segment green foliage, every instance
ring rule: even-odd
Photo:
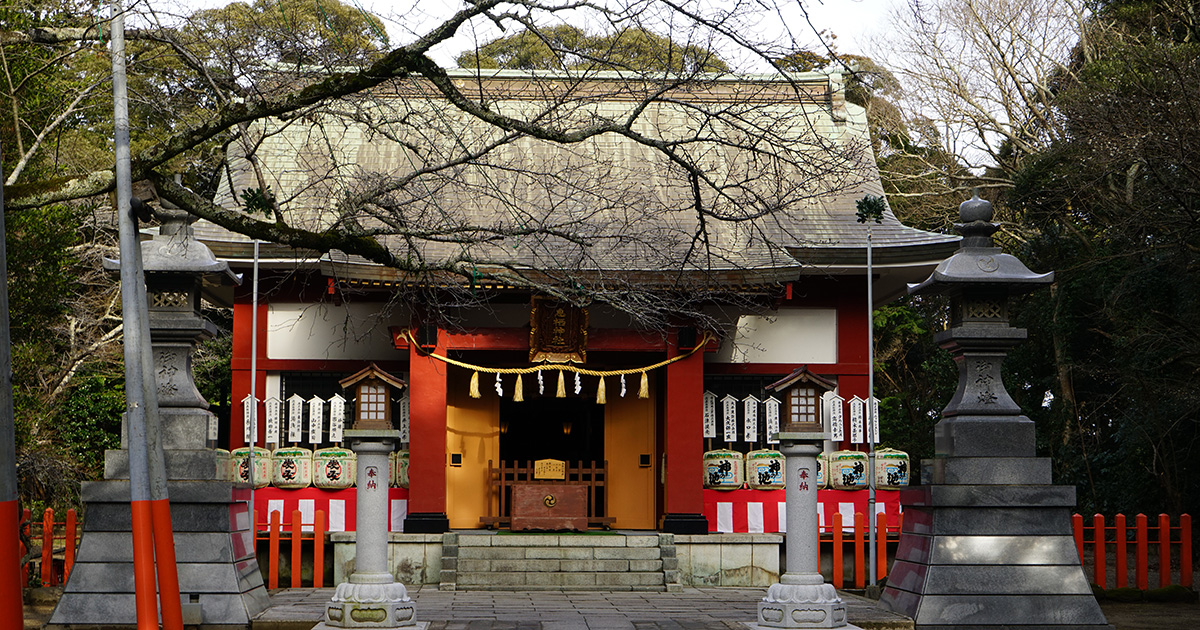
[[[275,208],[275,199],[268,188],[266,191],[259,188],[246,188],[240,195],[247,213],[252,214],[262,214],[268,216],[273,215]]]
[[[873,221],[877,224],[881,223],[883,214],[887,207],[886,202],[883,197],[874,195],[867,195],[856,202],[856,218],[858,223],[865,223],[868,221]]]
[[[125,391],[123,377],[96,374],[78,379],[75,385],[70,389],[55,415],[54,431],[63,448],[70,453],[86,478],[98,478],[103,470],[103,454],[106,449],[117,449],[120,445],[121,417],[125,409]]]
[[[65,206],[49,206],[34,212],[9,213],[6,217],[6,240],[10,313],[17,315],[9,318],[13,343],[35,342],[46,338],[52,325],[65,312],[77,274],[74,266],[79,264],[71,249],[79,240],[79,222],[74,210]]]
[[[575,26],[565,24],[538,30],[524,30],[513,35],[499,38],[475,49],[463,52],[455,59],[458,66],[468,68],[496,68],[530,70],[617,70],[691,72],[727,72],[729,66],[714,53],[701,45],[679,42],[640,27],[629,28],[603,34],[590,34]]]

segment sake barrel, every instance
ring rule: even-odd
[[[217,469],[222,476],[222,480],[229,481],[234,481],[232,460],[229,451],[225,449],[215,448],[213,450],[218,454],[220,463],[217,464]]]
[[[746,480],[751,488],[764,490],[773,489],[780,489],[784,487],[784,457],[779,451],[767,449],[748,452],[746,456]]]
[[[241,447],[230,452],[230,478],[236,483],[246,484],[250,482],[250,447]],[[261,447],[253,447],[254,488],[264,488],[271,482],[271,451]]]
[[[394,487],[409,488],[408,468],[409,466],[409,452],[405,450],[394,452],[395,461],[393,483]]]
[[[828,477],[827,473],[828,463],[828,454],[822,452],[816,456],[817,465],[816,484],[816,489],[825,489],[828,485]]]
[[[356,471],[356,455],[350,449],[333,447],[318,450],[313,453],[313,485],[318,488],[327,489],[342,489],[352,487],[354,483]]]
[[[730,450],[713,450],[705,453],[703,457],[705,476],[704,487],[722,490],[730,490],[739,489],[743,486],[744,463],[743,455],[739,452]]]
[[[272,454],[272,485],[279,488],[288,489],[296,489],[308,487],[312,481],[312,451],[306,448],[298,447],[285,447],[275,450]]]
[[[876,451],[875,458],[875,484],[877,488],[882,489],[895,490],[908,486],[910,478],[910,468],[908,454],[899,450],[888,448],[883,448]]]
[[[867,470],[868,460],[867,454],[859,451],[834,451],[829,458],[829,486],[834,489],[841,490],[856,490],[866,488],[868,484]]]

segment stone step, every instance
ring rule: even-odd
[[[658,591],[678,589],[678,565],[672,536],[646,535],[582,536],[574,535],[489,535],[451,534],[453,541],[443,546],[442,588],[450,590],[623,590]]]

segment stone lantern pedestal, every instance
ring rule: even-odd
[[[786,568],[780,582],[769,587],[767,595],[758,605],[757,623],[748,625],[758,628],[856,628],[847,623],[846,606],[832,585],[825,582],[819,571],[819,529],[816,479],[817,471],[817,457],[821,452],[825,434],[821,432],[780,432],[781,451],[785,455],[786,545]]]
[[[355,552],[356,566],[348,582],[340,583],[326,609],[325,620],[313,630],[331,628],[423,628],[429,624],[415,621],[415,609],[404,585],[396,581],[388,569],[388,456],[399,441],[399,431],[388,429],[349,429],[344,434],[357,457],[356,522]]]
[[[950,352],[959,369],[959,385],[935,429],[936,456],[932,462],[932,483],[901,492],[904,513],[902,537],[880,604],[913,618],[917,629],[950,630],[973,628],[1037,628],[1041,630],[1110,630],[1083,573],[1070,528],[1070,510],[1075,502],[1074,487],[1052,485],[1050,459],[1036,457],[1034,425],[1005,390],[1000,368],[1006,353],[1025,338],[1026,330],[1008,326],[1007,296],[1049,284],[1054,274],[1036,274],[992,243],[991,235],[996,231],[990,203],[976,197],[960,206],[961,223],[955,226],[964,237],[960,250],[938,266],[929,280],[909,287],[910,293],[941,293],[950,298],[950,328],[934,338]]]
[[[146,280],[153,365],[156,381],[160,424],[158,428],[164,456],[184,623],[209,628],[230,627],[243,628],[270,603],[256,559],[252,517],[248,509],[249,490],[227,479],[228,455],[211,447],[210,430],[217,420],[193,382],[192,357],[198,343],[216,334],[216,327],[201,314],[201,299],[224,306],[231,305],[232,286],[241,281],[208,247],[194,238],[187,213],[170,209],[156,212],[162,223],[158,234],[140,244]],[[121,449],[106,451],[104,480],[81,484],[86,517],[77,560],[47,628],[133,628],[137,625],[133,576],[132,535],[127,429],[123,420]],[[119,270],[120,261],[105,260],[106,269]]]

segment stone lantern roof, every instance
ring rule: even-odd
[[[963,237],[958,251],[938,265],[930,276],[922,282],[908,285],[908,293],[913,294],[927,294],[956,292],[968,287],[991,289],[1006,289],[1008,293],[1018,293],[1032,290],[1053,282],[1055,273],[1037,274],[1028,269],[1021,261],[1012,255],[1003,253],[993,242],[992,236],[1000,227],[992,221],[993,211],[991,203],[976,196],[962,203],[959,208],[961,223],[955,224],[955,228]]]

